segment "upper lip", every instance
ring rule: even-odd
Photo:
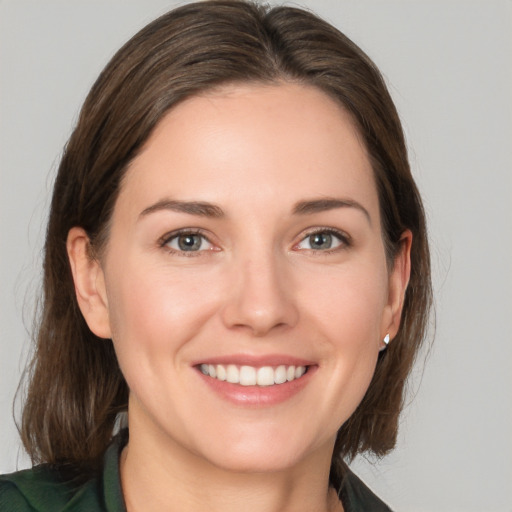
[[[242,354],[232,354],[229,355],[209,357],[193,362],[193,366],[197,366],[201,364],[208,364],[215,365],[220,364],[224,365],[231,364],[239,366],[250,366],[254,367],[273,366],[278,366],[282,365],[291,366],[311,366],[315,364],[313,361],[289,355],[281,354],[256,355]]]

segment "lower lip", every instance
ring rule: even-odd
[[[302,377],[286,383],[269,386],[243,386],[239,384],[234,384],[204,375],[198,368],[197,371],[200,376],[209,387],[212,390],[223,399],[240,406],[258,406],[262,407],[276,405],[285,402],[300,392],[309,382],[317,367],[311,365]]]

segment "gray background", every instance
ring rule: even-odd
[[[512,512],[512,262],[512,2],[508,0],[304,0],[298,3],[315,10],[353,38],[376,62],[385,75],[404,122],[411,153],[412,166],[424,198],[430,224],[437,316],[435,342],[426,366],[418,364],[411,382],[409,404],[404,411],[398,448],[381,462],[357,461],[355,467],[374,490],[400,512]],[[0,473],[29,465],[21,450],[12,416],[12,401],[28,349],[31,318],[40,276],[40,254],[51,185],[62,148],[70,133],[85,94],[110,55],[139,28],[177,2],[157,0],[34,0],[0,0],[0,455]]]

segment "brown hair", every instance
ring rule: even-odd
[[[45,245],[43,307],[21,428],[23,442],[34,463],[45,462],[63,467],[70,466],[84,476],[99,467],[103,453],[111,438],[117,413],[127,408],[128,388],[118,366],[111,341],[96,338],[88,328],[78,308],[66,250],[67,233],[72,226],[82,226],[89,235],[93,249],[100,251],[108,237],[108,228],[123,174],[165,113],[183,99],[223,84],[238,82],[274,83],[292,81],[317,87],[342,104],[355,119],[372,160],[378,191],[388,260],[392,263],[405,228],[413,232],[412,271],[399,332],[388,349],[379,356],[375,375],[361,404],[339,432],[333,457],[332,476],[338,478],[342,469],[341,459],[367,450],[381,456],[394,447],[406,380],[425,334],[431,300],[430,261],[422,204],[409,167],[404,137],[398,115],[381,75],[369,58],[341,32],[309,12],[289,7],[269,7],[239,0],[215,0],[185,5],[170,12],[146,26],[118,51],[96,81],[86,100],[62,158],[54,188]]]

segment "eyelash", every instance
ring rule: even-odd
[[[344,232],[333,228],[321,227],[312,230],[306,233],[297,244],[293,245],[296,247],[302,243],[310,237],[316,234],[327,234],[332,236],[338,239],[340,243],[340,246],[329,249],[324,250],[314,249],[307,249],[310,253],[315,254],[328,255],[348,248],[352,246],[352,240],[350,236]]]
[[[212,244],[209,238],[205,235],[204,231],[198,228],[194,229],[185,228],[180,230],[169,233],[160,238],[158,243],[161,248],[165,249],[171,254],[188,257],[193,257],[198,256],[207,252],[213,251],[213,249],[192,251],[177,250],[169,247],[170,242],[182,236],[201,236],[207,243]],[[320,227],[310,231],[303,235],[299,242],[292,246],[295,248],[312,236],[316,234],[326,234],[335,237],[340,242],[340,246],[325,250],[317,249],[304,249],[313,254],[318,254],[327,255],[349,248],[352,244],[351,238],[344,232],[332,228]]]
[[[170,244],[173,240],[183,236],[199,236],[203,238],[206,242],[213,245],[209,238],[205,235],[204,231],[198,228],[196,229],[185,228],[180,230],[168,233],[159,239],[158,245],[162,248],[166,250],[171,254],[180,256],[191,257],[199,256],[205,252],[210,252],[203,250],[195,251],[191,251],[177,250],[172,248],[167,244]]]

